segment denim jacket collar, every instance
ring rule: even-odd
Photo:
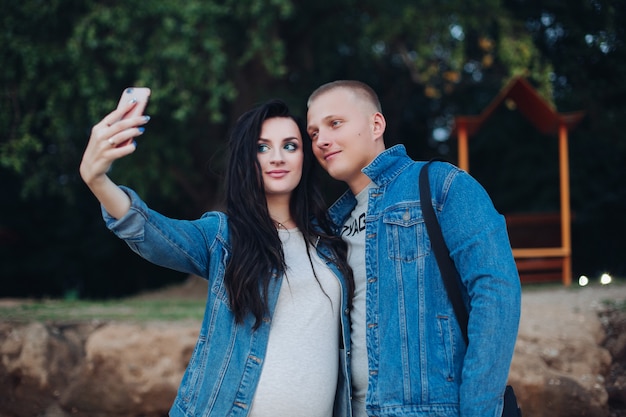
[[[383,187],[393,180],[409,165],[414,162],[408,157],[404,145],[396,145],[382,152],[367,166],[361,171],[368,176],[378,187]]]
[[[379,154],[373,161],[362,170],[377,187],[385,187],[413,162],[408,156],[404,145],[395,145]],[[356,205],[356,199],[350,188],[329,208],[329,216],[337,228],[338,233],[347,217]]]

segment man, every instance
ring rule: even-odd
[[[495,210],[487,193],[470,175],[450,164],[437,162],[429,166],[432,197],[445,240],[461,278],[465,301],[470,313],[468,329],[469,343],[466,345],[449,300],[426,231],[421,209],[419,198],[418,175],[424,163],[411,160],[401,144],[386,150],[383,137],[386,125],[376,93],[368,86],[357,81],[336,81],[319,87],[308,100],[307,129],[313,141],[314,152],[320,163],[333,178],[346,182],[350,189],[330,208],[331,215],[349,246],[349,262],[354,271],[356,290],[351,314],[352,328],[351,344],[352,404],[354,416],[379,416],[498,417],[502,414],[503,396],[519,324],[521,288],[503,217]]]

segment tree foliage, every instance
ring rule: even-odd
[[[626,263],[623,259],[625,227],[623,217],[626,207],[626,172],[623,168],[623,162],[626,158],[626,143],[624,137],[626,106],[626,80],[622,76],[626,71],[626,28],[623,23],[626,18],[626,2],[611,0],[577,0],[570,2],[526,0],[508,0],[508,6],[524,22],[528,32],[544,59],[549,61],[555,70],[551,74],[555,103],[561,111],[585,110],[585,121],[571,134],[570,155],[573,220],[574,268],[581,273],[596,274],[608,272],[622,276],[626,275]]]
[[[116,163],[110,175],[118,182],[134,187],[154,207],[173,217],[197,217],[202,211],[220,207],[226,133],[238,115],[254,104],[270,97],[282,97],[304,115],[307,95],[321,83],[340,78],[356,78],[370,83],[379,93],[388,120],[387,145],[403,142],[415,159],[441,155],[455,161],[455,142],[447,136],[455,114],[478,114],[513,75],[524,75],[562,111],[585,109],[590,115],[572,143],[573,204],[585,207],[587,192],[596,196],[597,208],[578,211],[591,215],[609,203],[622,208],[626,199],[622,191],[606,194],[605,181],[614,186],[624,180],[601,160],[616,162],[624,153],[623,142],[618,139],[621,125],[624,58],[623,4],[608,0],[577,0],[564,6],[558,1],[505,0],[469,1],[399,0],[391,3],[349,0],[298,2],[287,0],[208,0],[135,2],[0,0],[3,12],[0,21],[0,107],[0,182],[8,195],[0,204],[0,259],[3,277],[19,278],[15,293],[59,294],[76,291],[81,296],[104,296],[135,291],[173,277],[146,265],[103,229],[96,203],[78,177],[78,165],[92,125],[113,109],[123,88],[134,85],[147,85],[154,91],[146,113],[153,116],[135,154]],[[530,167],[494,183],[494,193],[515,204],[515,189],[506,184],[537,175]],[[327,179],[330,198],[343,187]],[[477,165],[490,152],[475,154]],[[599,172],[602,181],[581,172]],[[528,134],[528,130],[517,129],[512,136]],[[544,199],[530,194],[538,206]]]

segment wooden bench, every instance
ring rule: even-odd
[[[543,282],[564,281],[564,271],[569,260],[570,251],[563,247],[561,243],[561,219],[559,213],[517,213],[505,215],[509,237],[520,277],[521,283],[536,283]]]

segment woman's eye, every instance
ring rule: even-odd
[[[263,143],[259,144],[258,143],[257,150],[260,153],[264,153],[268,151],[269,150],[269,146],[266,144],[261,144]]]
[[[297,144],[293,143],[294,142],[290,142],[286,144],[285,143],[284,149],[292,152],[297,150],[298,148]]]

